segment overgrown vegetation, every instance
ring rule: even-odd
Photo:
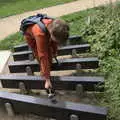
[[[105,77],[105,91],[103,95],[99,97],[99,101],[101,105],[106,106],[110,109],[109,110],[108,120],[120,120],[120,113],[119,115],[120,107],[120,9],[120,3],[115,3],[117,4],[112,4],[106,7],[103,6],[98,8],[90,9],[86,11],[79,12],[69,15],[63,17],[70,25],[71,30],[71,34],[76,35],[80,34],[81,36],[91,44],[92,48],[93,49],[91,49],[94,54],[97,54],[100,60],[100,67],[97,72],[104,73]],[[9,46],[13,46],[15,44],[21,44],[18,42],[22,42],[22,38],[18,33],[0,42],[0,48],[9,48]]]
[[[0,18],[12,15],[19,14],[24,12],[38,9],[47,7],[56,5],[61,4],[63,4],[67,2],[76,1],[74,0],[0,0]]]
[[[119,115],[120,107],[120,9],[120,4],[118,3],[115,4],[112,4],[106,7],[103,6],[101,7],[86,11],[81,12],[68,16],[65,17],[65,18],[70,24],[72,30],[70,31],[74,34],[79,34],[91,44],[92,48],[92,52],[97,54],[100,60],[100,68],[98,71],[105,74],[105,90],[104,95],[101,96],[99,101],[101,105],[104,105],[108,107],[109,109],[109,111],[108,120],[120,120],[120,113]]]

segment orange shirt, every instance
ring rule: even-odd
[[[57,46],[58,48],[57,42],[53,41],[50,39],[50,35],[48,33],[44,33],[37,24],[31,26],[27,29],[26,33],[30,34],[31,35],[26,35],[24,36],[29,46],[33,49],[34,55],[38,58],[40,66],[41,74],[44,78],[45,79],[49,79],[50,77],[50,73],[52,61],[52,57],[56,55],[57,53]],[[52,21],[51,19],[43,19],[43,23],[45,24],[46,28]]]

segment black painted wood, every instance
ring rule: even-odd
[[[90,45],[88,44],[83,44],[81,45],[71,45],[59,48],[58,51],[58,56],[61,55],[66,55],[70,54],[71,55],[72,54],[72,50],[75,49],[77,53],[81,53],[90,51]],[[29,54],[32,54],[32,51],[30,51],[26,50],[28,51],[16,52],[12,54],[14,59],[14,61],[27,60],[28,60],[29,56]]]
[[[55,104],[51,103],[49,99],[45,99],[29,96],[25,95],[21,95],[13,93],[4,92],[0,92],[0,99],[1,99],[3,104],[7,102],[11,103],[15,112],[18,113],[24,114],[29,113],[31,113],[46,117],[54,118],[58,118],[56,119],[59,120],[59,115],[61,118],[61,120],[69,120],[71,114],[74,114],[78,116],[80,120],[106,120],[107,110],[105,107],[101,107],[89,105],[75,103],[71,102],[67,102],[59,101]]]
[[[75,90],[77,85],[78,84],[82,84],[85,91],[104,91],[104,88],[99,88],[101,89],[94,87],[97,85],[104,85],[104,78],[100,76],[99,77],[97,76],[92,77],[92,76],[64,76],[65,77],[59,76],[51,76],[52,83],[55,89],[58,90]],[[26,76],[10,75],[0,75],[0,79],[3,87],[6,88],[12,88],[14,89],[19,88],[19,83],[22,82],[25,84],[27,90],[28,89],[44,89],[44,80],[39,76]]]
[[[75,35],[71,36],[67,39],[70,40],[78,40],[82,39],[82,37],[78,35]]]
[[[14,50],[15,52],[26,51],[28,50],[28,46],[25,42],[24,44],[14,46]],[[71,36],[67,39],[71,41],[72,40],[80,40],[81,38],[81,36]]]
[[[98,58],[93,57],[91,58],[79,58],[65,59],[61,62],[60,63],[62,64],[58,65],[55,61],[52,66],[52,71],[57,70],[71,70],[76,69],[76,64],[79,64],[77,63],[81,64],[81,69],[89,69],[98,68],[98,62],[99,64]],[[26,72],[25,69],[27,66],[30,66],[32,70],[32,71],[37,72],[38,72],[40,67],[39,66],[38,62],[36,61],[31,61],[25,60],[27,61],[13,62],[9,63],[9,69],[11,73],[17,73]]]

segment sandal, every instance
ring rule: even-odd
[[[47,95],[48,93],[48,98],[52,99],[55,95],[55,90],[52,88],[48,88],[47,90],[46,88]]]

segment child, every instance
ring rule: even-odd
[[[46,19],[42,19],[41,21],[45,26],[47,28],[47,32],[45,32],[40,28],[38,24],[33,24],[28,26],[24,31],[24,38],[27,42],[28,44],[32,49],[35,56],[39,62],[41,73],[45,81],[45,86],[44,86],[47,90],[51,89],[52,91],[52,84],[50,80],[50,73],[52,62],[52,58],[57,56],[57,51],[58,45],[62,45],[67,42],[65,41],[68,39],[69,33],[69,27],[67,23],[63,20],[58,19],[44,18]]]

